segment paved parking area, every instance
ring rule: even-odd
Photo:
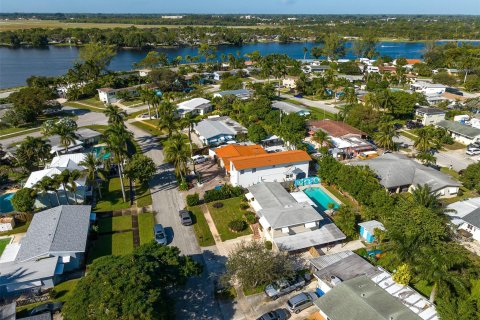
[[[460,149],[458,150],[442,150],[435,154],[437,161],[437,165],[444,167],[449,167],[451,166],[453,170],[458,171],[463,170],[471,164],[477,163],[480,159],[480,156],[470,156],[465,153],[467,151],[464,149]]]

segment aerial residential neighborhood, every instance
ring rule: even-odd
[[[480,320],[480,8],[475,0],[465,0],[445,8],[438,2],[405,0],[401,7],[375,0],[365,3],[346,1],[245,1],[240,3],[201,1],[97,1],[93,9],[91,3],[4,0],[0,6],[0,320],[160,319],[265,320]]]

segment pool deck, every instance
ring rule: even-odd
[[[300,191],[311,188],[318,188],[322,189],[325,193],[339,205],[341,205],[344,203],[341,201],[329,191],[322,185],[319,182],[318,184],[314,184],[306,186],[300,186],[298,187]]]

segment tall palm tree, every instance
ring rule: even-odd
[[[305,45],[303,48],[303,54],[304,54],[303,58],[305,61],[306,57],[307,52],[308,54],[308,49]]]
[[[139,91],[140,94],[140,98],[144,104],[147,104],[148,108],[149,119],[151,120],[152,119],[151,114],[151,107],[150,103],[151,99],[151,95],[148,89],[147,88],[143,89],[143,88]]]
[[[170,138],[174,132],[176,132],[178,128],[174,115],[172,113],[161,116],[158,122],[158,129],[161,131],[166,131],[167,133],[168,138]]]
[[[101,158],[92,153],[88,153],[83,161],[78,164],[86,168],[85,175],[92,185],[92,189],[96,187],[99,193],[100,198],[102,198],[101,187],[98,185],[97,178],[103,181],[107,180],[106,179],[106,172],[102,168],[103,162]]]
[[[188,132],[188,136],[190,149],[190,157],[193,157],[193,145],[192,138],[191,134],[194,129],[194,126],[199,122],[198,118],[193,116],[191,113],[187,113],[185,117],[181,120],[181,127],[183,128],[187,128]],[[193,161],[193,171],[196,172],[195,168],[195,164]]]
[[[69,181],[70,177],[70,171],[66,169],[59,174],[53,175],[53,177],[52,177],[58,184],[62,186],[66,200],[67,204],[70,204],[67,189],[67,185]]]
[[[66,186],[68,190],[69,191],[73,193],[74,197],[75,204],[78,204],[77,195],[78,186],[76,182],[76,180],[77,180],[82,177],[82,172],[81,172],[78,170],[74,170],[70,172],[68,176],[68,181],[66,185]]]
[[[414,133],[418,136],[417,137],[414,141],[414,147],[421,152],[425,152],[430,150],[432,148],[433,144],[433,138],[431,134],[431,131],[426,128],[420,128]]]
[[[125,116],[126,118],[126,113],[123,111],[117,106],[116,106],[109,104],[104,111],[104,114],[107,116],[109,125],[110,124],[124,124]]]
[[[329,135],[325,131],[319,130],[317,131],[316,131],[313,137],[313,141],[317,142],[322,147],[326,144],[327,147],[331,146],[332,141]]]
[[[65,152],[68,153],[68,148],[71,144],[75,144],[75,142],[78,137],[76,133],[75,132],[76,128],[71,127],[62,125],[58,125],[60,126],[57,126],[54,132],[60,137],[60,141],[62,145],[65,149]]]
[[[377,131],[374,136],[376,144],[382,148],[388,151],[395,150],[396,148],[396,143],[394,142],[394,138],[398,137],[400,135],[398,133],[393,126],[387,123],[385,123],[380,126],[378,133]]]
[[[34,188],[37,192],[42,194],[48,198],[48,200],[50,207],[54,207],[53,206],[49,193],[49,191],[53,191],[53,185],[54,187],[53,179],[47,176],[45,176],[39,181],[34,185]],[[57,201],[58,199],[58,193],[57,195]]]
[[[187,146],[182,135],[177,133],[167,140],[164,145],[164,154],[166,160],[174,165],[176,174],[177,174],[183,182],[187,169],[187,164],[189,151]]]
[[[124,123],[118,123],[110,126],[104,133],[104,140],[107,145],[107,150],[112,153],[114,161],[117,164],[120,181],[122,192],[123,200],[126,201],[125,189],[123,179],[123,166],[125,161],[128,157],[128,153],[127,142],[133,138],[133,134],[125,128]]]

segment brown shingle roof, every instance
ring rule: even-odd
[[[308,122],[308,127],[312,130],[320,129],[325,132],[334,137],[342,137],[348,135],[359,135],[363,137],[367,137],[367,133],[364,132],[345,123],[327,119],[322,120],[312,120]]]

